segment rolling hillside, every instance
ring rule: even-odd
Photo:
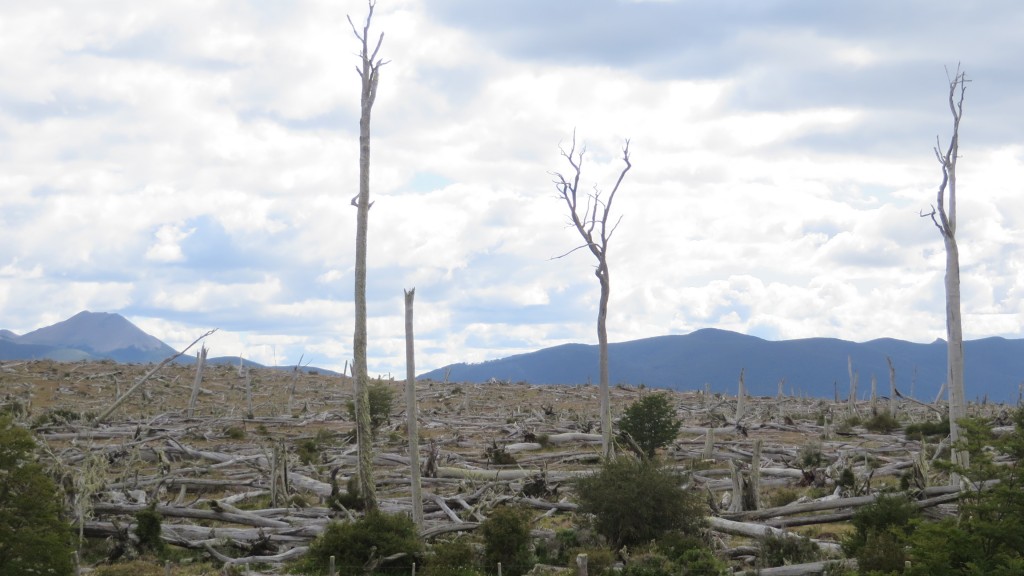
[[[879,395],[889,394],[889,370],[886,358],[892,358],[899,392],[924,400],[933,401],[946,377],[946,345],[944,341],[921,344],[892,339],[879,339],[861,343],[825,338],[773,341],[717,329],[702,329],[687,335],[673,335],[609,344],[610,382],[685,390],[702,389],[708,383],[713,391],[735,393],[741,368],[749,392],[754,395],[775,395],[783,378],[785,393],[821,397],[832,397],[837,389],[841,398],[849,395],[848,357],[858,378],[858,396],[869,396],[871,377],[877,378]],[[597,381],[598,350],[596,345],[568,344],[476,364],[459,363],[425,373],[419,377],[442,380],[447,372],[450,381],[486,382],[492,378],[505,381],[523,381],[535,384],[577,384]],[[988,338],[965,342],[966,386],[969,400],[1018,401],[1018,385],[1024,381],[1024,340]]]

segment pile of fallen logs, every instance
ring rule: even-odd
[[[147,385],[149,399],[121,400],[120,410],[102,422],[71,419],[34,422],[53,468],[62,477],[69,508],[83,534],[131,544],[136,513],[151,508],[163,517],[162,539],[175,546],[203,550],[226,564],[279,563],[301,556],[329,522],[354,518],[354,512],[337,503],[358,463],[346,404],[352,385],[343,378],[272,371],[242,374],[231,367],[209,367],[195,404],[184,406],[192,380],[172,367]],[[689,488],[705,492],[712,510],[709,529],[738,541],[722,554],[733,557],[757,553],[745,542],[768,533],[793,538],[793,527],[843,522],[877,497],[879,485],[910,484],[918,507],[949,513],[959,494],[933,472],[930,463],[942,449],[896,433],[881,434],[842,424],[848,416],[872,411],[869,401],[835,403],[811,398],[726,396],[704,392],[673,393],[682,428],[676,442],[662,452],[662,459],[689,473]],[[595,387],[422,382],[416,385],[424,523],[420,528],[423,538],[476,529],[497,504],[513,501],[535,509],[540,516],[574,512],[571,478],[592,472],[599,464],[600,441]],[[27,422],[44,414],[111,404],[98,397],[123,388],[129,367],[103,371],[74,365],[53,381],[36,378],[19,402],[45,396],[44,386],[65,388],[48,408],[36,405],[23,417]],[[404,406],[396,404],[392,420],[377,432],[374,463],[380,506],[384,511],[412,513],[408,448],[404,443]],[[904,423],[934,419],[941,410],[930,404],[881,399]],[[767,497],[781,487],[809,487],[819,496],[780,506],[766,506]],[[616,386],[611,399],[617,413],[648,391]],[[1000,406],[976,405],[970,408],[975,415],[996,414]],[[839,554],[836,540],[815,540],[824,551]],[[762,574],[815,573],[815,566],[805,566],[806,572],[761,570]],[[536,537],[554,537],[550,531],[536,530]],[[285,396],[291,409],[280,407]]]

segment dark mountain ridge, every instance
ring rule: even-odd
[[[66,320],[32,331],[20,336],[10,330],[0,329],[0,360],[22,360],[47,359],[65,362],[111,360],[121,363],[158,363],[178,352],[154,336],[148,334],[119,314],[83,311]],[[266,368],[260,364],[234,356],[208,357],[208,364],[244,365],[248,367]],[[190,364],[196,362],[193,355],[182,355],[175,362]],[[313,371],[326,374],[336,374],[331,371],[303,365],[303,371]],[[272,369],[291,370],[292,366],[272,367]]]
[[[63,361],[98,360],[107,359],[125,363],[137,363],[158,362],[175,353],[173,349],[158,339],[146,333],[119,314],[83,311],[64,321],[20,335],[5,329],[0,336],[0,359],[38,359],[45,358]]]
[[[775,396],[781,379],[785,393],[815,397],[850,396],[849,361],[857,378],[857,397],[869,397],[872,377],[876,379],[878,396],[889,396],[889,357],[893,362],[899,392],[932,402],[946,379],[946,343],[942,340],[922,344],[887,338],[860,343],[831,338],[810,338],[781,341],[772,341],[719,329],[701,329],[690,334],[653,337],[609,345],[609,382],[682,390],[702,390],[707,383],[712,391],[735,394],[741,369],[749,394]],[[458,363],[422,374],[420,378],[443,379],[447,372],[449,381],[485,382],[491,379],[538,384],[577,384],[597,381],[598,349],[596,345],[568,344],[476,364]],[[965,342],[965,383],[968,399],[1016,403],[1024,376],[1024,340],[994,337]]]

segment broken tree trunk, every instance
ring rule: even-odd
[[[415,288],[404,291],[405,301],[406,366],[407,370],[406,393],[407,427],[409,448],[411,483],[412,514],[414,523],[419,531],[423,528],[423,513],[420,478],[418,438],[417,405],[415,386],[416,381],[415,372],[415,360],[413,322],[413,309]]]
[[[118,408],[139,388],[163,367],[188,351],[192,346],[215,332],[216,328],[207,332],[195,340],[181,351],[165,359],[141,378],[127,391],[121,396],[106,410],[96,418],[95,422],[97,426],[104,421]]]
[[[196,369],[196,373],[191,393],[187,415],[191,419],[194,415],[195,406],[201,385],[204,365],[207,357],[208,350],[204,344],[197,355]]]

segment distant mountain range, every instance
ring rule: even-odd
[[[858,397],[869,395],[871,378],[877,378],[879,395],[889,395],[888,357],[895,367],[899,392],[926,401],[934,400],[946,378],[946,343],[940,339],[925,345],[894,339],[881,339],[860,343],[828,338],[772,341],[719,329],[702,329],[687,335],[663,336],[610,344],[610,382],[682,390],[701,390],[708,384],[713,391],[735,394],[741,368],[744,372],[747,391],[754,395],[775,395],[783,378],[785,393],[816,397],[849,396],[848,358],[858,379]],[[62,361],[112,360],[123,363],[157,363],[177,352],[173,348],[146,333],[119,314],[83,311],[64,321],[21,335],[0,329],[0,360],[47,359]],[[535,384],[579,384],[597,381],[598,350],[596,345],[568,344],[476,364],[458,363],[421,374],[420,378],[458,382],[486,382],[492,379]],[[1024,376],[1024,339],[987,338],[965,342],[965,386],[968,399],[1016,403]],[[237,355],[208,359],[213,364],[239,363]],[[193,355],[184,355],[179,361],[194,362]],[[306,367],[329,375],[328,370]],[[262,367],[247,360],[245,365]]]
[[[0,330],[0,360],[17,360],[48,359],[67,362],[109,360],[121,363],[158,363],[177,353],[175,349],[143,331],[121,315],[114,313],[98,313],[83,311],[64,321],[19,336],[10,330]],[[234,356],[208,357],[207,362],[211,364],[237,364],[241,361],[245,366],[263,368],[263,365]],[[195,361],[194,354],[180,356],[176,361],[187,364]],[[330,374],[336,374],[330,371],[306,366],[304,370]],[[271,368],[292,369],[288,366]]]
[[[898,391],[921,400],[934,400],[946,378],[946,342],[940,339],[926,345],[893,339],[881,339],[860,343],[828,338],[769,341],[760,338],[717,329],[702,329],[687,335],[662,336],[608,345],[610,382],[683,390],[702,390],[707,383],[714,392],[736,393],[741,368],[750,395],[776,395],[779,381],[785,379],[783,392],[814,397],[850,396],[849,358],[858,381],[858,398],[869,396],[872,376],[876,378],[878,395],[889,396],[889,371],[887,357],[893,361]],[[419,377],[458,382],[485,382],[492,379],[539,384],[577,384],[598,381],[598,349],[597,345],[568,344],[476,364],[458,363],[425,373]],[[966,398],[1010,403],[1018,400],[1019,386],[1024,380],[1024,339],[988,338],[964,342]]]
[[[176,353],[173,348],[143,331],[119,314],[83,311],[68,319],[50,326],[38,329],[20,336],[8,330],[0,330],[0,360],[45,358],[62,361],[100,360],[108,359],[124,363],[141,363],[158,362]]]

